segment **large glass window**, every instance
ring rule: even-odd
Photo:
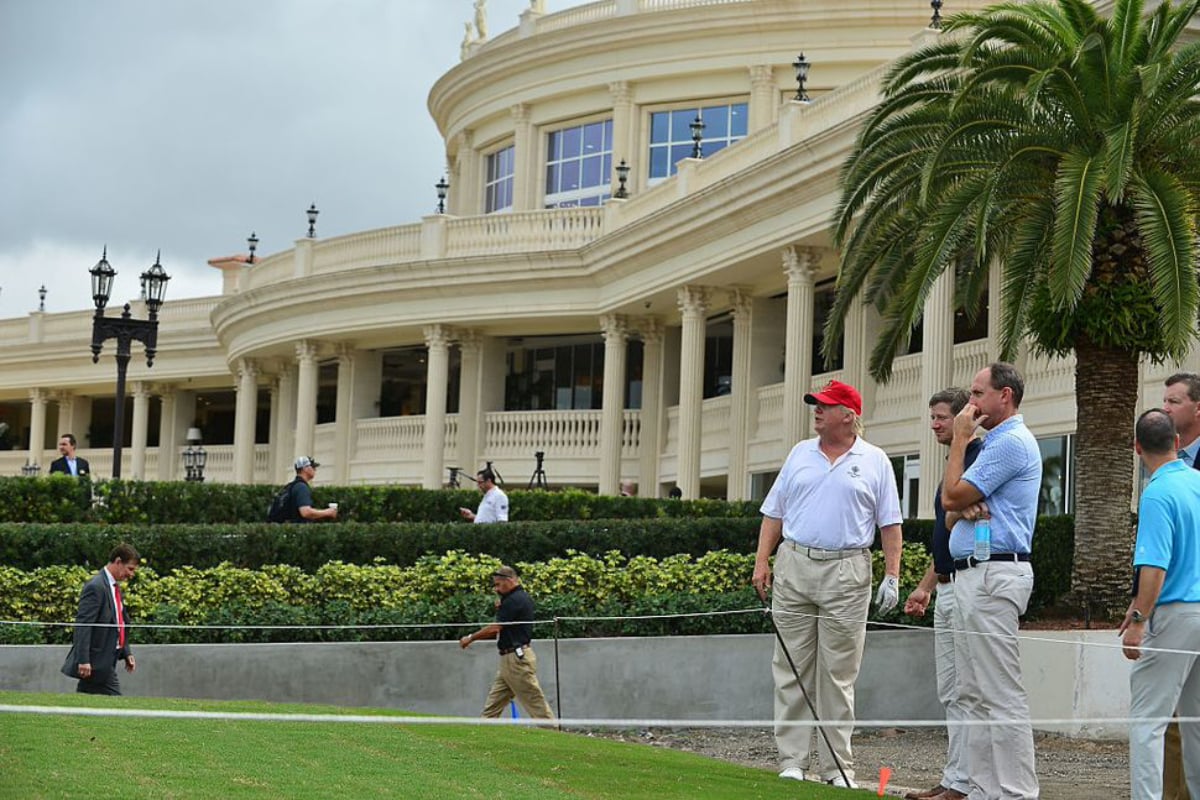
[[[1038,444],[1043,463],[1042,482],[1039,494],[1038,515],[1059,515],[1073,512],[1073,436],[1065,435],[1039,439]]]
[[[649,180],[653,183],[675,174],[677,161],[691,156],[694,144],[691,131],[691,124],[698,115],[704,123],[701,145],[703,155],[707,157],[747,136],[748,108],[746,102],[654,112],[650,113],[650,157]]]
[[[918,453],[898,456],[890,456],[890,460],[893,470],[903,515],[907,519],[915,519],[918,515],[919,494],[920,486],[920,461]]]
[[[511,145],[487,156],[485,187],[485,213],[491,213],[511,209],[513,204],[513,191],[515,160],[515,147]]]
[[[555,208],[599,205],[610,196],[612,161],[612,119],[583,124],[550,132],[547,137],[547,151],[545,181],[545,208]]]
[[[600,409],[603,401],[604,343],[601,337],[593,335],[569,335],[525,340],[507,352],[505,410],[545,410]],[[626,352],[626,384],[624,388],[625,408],[635,409],[641,406],[643,342],[630,338]]]
[[[973,321],[963,307],[958,307],[955,312],[954,319],[954,343],[957,344],[986,338],[988,334],[989,295],[985,292]]]
[[[416,346],[384,352],[382,356],[379,413],[381,417],[421,415],[426,413],[427,366],[428,348]],[[446,411],[450,413],[458,413],[459,388],[461,376],[461,350],[453,346],[448,353],[449,370]]]
[[[830,371],[836,371],[843,368],[844,340],[838,344],[832,363],[827,368],[821,351],[824,343],[824,328],[834,303],[835,289],[830,281],[824,287],[818,286],[814,296],[814,331],[812,343],[812,371],[815,375]]]
[[[730,314],[709,322],[706,332],[704,367],[703,398],[709,398],[726,395],[732,393],[732,378],[733,324]]]

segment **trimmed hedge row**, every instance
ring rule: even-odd
[[[0,564],[30,570],[49,565],[100,567],[115,543],[127,540],[139,550],[148,565],[161,574],[182,567],[205,569],[225,563],[252,570],[275,564],[286,564],[312,573],[331,562],[367,565],[381,562],[399,567],[411,566],[428,554],[455,551],[491,556],[505,563],[534,563],[562,557],[573,551],[599,557],[614,551],[628,558],[643,556],[665,558],[682,553],[697,558],[715,550],[751,555],[756,550],[759,518],[701,518],[534,522],[515,522],[504,525],[432,524],[192,525],[70,525],[0,524]],[[1036,582],[1029,609],[1031,614],[1055,604],[1069,589],[1074,549],[1072,517],[1040,517],[1032,551]],[[906,542],[926,548],[931,525],[923,520],[905,522]]]
[[[120,524],[228,524],[265,522],[267,510],[279,486],[109,480],[94,483],[59,475],[35,478],[0,477],[0,522],[100,522]],[[686,501],[604,496],[573,489],[554,492],[509,490],[511,515],[514,520],[529,521],[607,519],[649,519],[703,517],[749,517],[757,515],[758,503],[711,500]],[[390,486],[317,486],[313,497],[319,505],[338,501],[341,520],[366,523],[393,522],[451,522],[459,519],[458,507],[476,507],[481,496],[477,490],[430,490]]]

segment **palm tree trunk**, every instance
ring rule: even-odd
[[[1130,507],[1135,460],[1132,449],[1133,427],[1139,395],[1140,372],[1137,355],[1126,350],[1096,345],[1084,339],[1076,342],[1076,383],[1077,433],[1075,457],[1075,549],[1070,602],[1105,616],[1123,613],[1129,602],[1132,546]]]

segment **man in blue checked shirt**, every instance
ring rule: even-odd
[[[967,727],[967,750],[971,800],[1037,800],[1039,793],[1027,696],[1021,678],[1017,631],[1033,588],[1033,571],[1029,562],[1042,473],[1041,453],[1019,410],[1024,391],[1023,378],[1013,365],[996,361],[976,374],[970,388],[971,401],[955,418],[950,452],[943,480],[942,501],[945,511],[963,514],[950,533],[950,552],[955,561],[955,659],[961,703],[968,722],[988,723]],[[982,512],[991,518],[991,558],[982,562],[973,558],[974,521]],[[989,431],[975,461],[969,468],[964,468],[965,453],[978,428]]]

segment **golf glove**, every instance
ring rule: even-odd
[[[875,598],[878,612],[883,613],[890,611],[897,606],[899,599],[899,594],[898,577],[889,575],[885,575],[884,579],[880,585]]]

